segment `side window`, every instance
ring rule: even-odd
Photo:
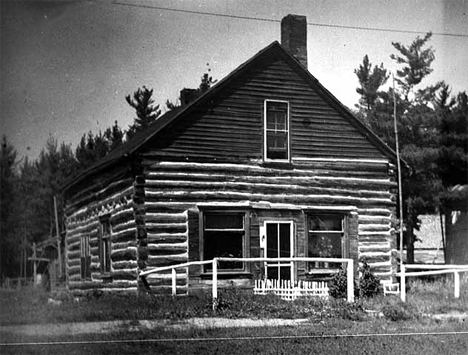
[[[244,257],[245,235],[245,213],[241,212],[203,212],[203,219],[202,243],[203,247],[203,260],[210,260],[216,257]],[[244,262],[220,262],[219,266],[219,270],[234,270],[238,271],[244,269]],[[205,265],[205,271],[210,271],[213,267],[210,265]]]
[[[90,268],[91,262],[91,258],[89,242],[89,236],[86,236],[81,238],[80,245],[80,258],[81,274],[81,278],[84,279],[91,279],[91,272]]]
[[[272,160],[289,161],[290,157],[289,146],[290,137],[289,128],[289,106],[288,102],[266,100],[264,109],[265,113],[264,132],[264,156],[265,160]]]
[[[346,220],[344,215],[336,214],[312,214],[308,216],[308,257],[339,258],[344,258],[348,255],[346,238],[347,234],[345,229]],[[313,269],[330,269],[337,268],[341,265],[339,263],[317,262],[309,262],[309,271],[313,271]]]
[[[100,255],[100,269],[101,273],[111,272],[111,228],[110,224],[109,217],[101,219],[100,231],[99,235]]]

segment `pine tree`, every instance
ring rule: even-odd
[[[0,150],[0,182],[1,186],[0,193],[0,277],[2,281],[5,277],[20,276],[14,272],[19,269],[19,259],[18,244],[15,232],[15,213],[17,200],[15,195],[18,177],[17,172],[17,168],[18,162],[16,149],[9,143],[5,135],[2,138]]]
[[[112,127],[108,127],[103,134],[101,131],[95,135],[90,131],[88,134],[84,134],[75,150],[75,154],[79,170],[81,171],[93,165],[123,143],[123,138],[125,134],[118,125],[116,120]]]
[[[384,85],[387,81],[389,77],[387,70],[383,67],[383,63],[380,64],[380,66],[372,66],[367,55],[363,59],[363,63],[354,71],[359,80],[360,86],[356,90],[357,93],[361,95],[361,99],[360,104],[368,110],[374,107],[376,101],[379,96],[379,91],[380,87]]]
[[[396,55],[392,54],[390,57],[398,63],[403,65],[403,69],[397,70],[397,76],[396,80],[401,87],[404,95],[408,101],[409,94],[413,89],[417,85],[428,75],[433,71],[431,64],[435,58],[434,51],[431,47],[424,49],[423,48],[432,36],[432,33],[428,32],[423,38],[417,37],[409,46],[405,46],[398,42],[392,42],[392,46],[400,52],[400,55]]]
[[[127,132],[127,139],[131,138],[136,132],[146,129],[147,127],[155,122],[161,113],[159,109],[159,105],[154,105],[154,101],[152,98],[153,93],[153,89],[150,90],[144,86],[133,93],[133,99],[130,94],[125,97],[128,104],[136,110],[137,117],[134,119],[134,123],[130,126]]]
[[[437,112],[439,117],[440,129],[440,142],[441,146],[438,163],[439,163],[439,172],[443,187],[442,199],[443,209],[447,203],[452,204],[463,199],[468,202],[468,196],[459,196],[459,192],[453,193],[452,188],[457,185],[468,185],[468,97],[466,92],[459,93],[455,99],[450,99],[450,91],[448,86],[441,92],[437,102]]]
[[[435,211],[440,203],[440,194],[442,186],[438,172],[439,141],[438,128],[438,121],[433,102],[443,86],[443,82],[416,91],[416,86],[421,83],[424,78],[432,72],[431,65],[434,59],[434,54],[432,48],[423,48],[432,35],[428,33],[423,39],[417,37],[408,47],[398,43],[392,43],[399,55],[390,55],[398,64],[403,65],[402,69],[397,71],[397,79],[398,86],[395,92],[392,88],[385,92],[379,91],[379,83],[385,83],[384,79],[388,76],[383,66],[373,68],[368,59],[364,57],[363,63],[355,72],[361,85],[357,90],[361,95],[361,102],[367,106],[364,110],[367,123],[376,134],[390,146],[395,149],[394,123],[393,111],[394,107],[394,95],[397,103],[397,121],[401,158],[408,163],[410,169],[403,169],[402,178],[404,222],[406,227],[405,240],[407,248],[407,262],[414,263],[414,244],[416,240],[414,230],[419,228],[418,214]],[[376,78],[371,80],[373,72]]]

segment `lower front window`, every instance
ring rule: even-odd
[[[211,260],[216,257],[237,258],[243,258],[245,246],[245,213],[235,212],[205,212],[203,215],[203,260]],[[239,271],[244,269],[244,263],[236,261],[231,262],[227,261],[221,261],[218,266],[218,270],[229,271]],[[205,265],[205,271],[212,271],[212,264]]]

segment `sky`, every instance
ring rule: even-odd
[[[125,100],[125,96],[144,86],[154,89],[153,97],[163,110],[167,99],[176,101],[182,88],[197,88],[202,75],[209,69],[214,79],[221,79],[273,41],[280,40],[280,20],[288,14],[306,15],[308,23],[308,69],[326,88],[348,107],[354,107],[360,97],[355,90],[359,83],[354,72],[366,53],[373,64],[382,64],[393,73],[399,68],[389,56],[397,53],[391,42],[409,45],[419,34],[399,31],[420,32],[419,37],[431,30],[434,34],[429,43],[435,52],[432,74],[421,83],[421,87],[443,80],[452,87],[452,95],[468,89],[468,0],[220,0],[151,0],[47,1],[1,0],[1,84],[0,131],[16,149],[20,157],[37,158],[50,136],[75,148],[83,135],[90,131],[96,134],[117,122],[124,129],[134,122],[135,113]],[[206,15],[200,13],[224,14],[230,17]],[[374,30],[353,29],[346,27],[366,27]],[[439,33],[457,34],[462,36],[439,35]],[[262,21],[257,19],[268,19],[276,21]]]

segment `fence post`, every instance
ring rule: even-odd
[[[348,261],[347,274],[347,301],[351,303],[354,302],[354,260],[350,260]]]
[[[295,281],[295,263],[293,259],[291,262],[291,275],[290,279],[291,283],[291,287],[294,287]]]
[[[172,268],[172,296],[176,296],[177,291],[176,286],[176,269],[174,268]]]
[[[405,281],[406,283],[405,276],[405,267],[403,263],[401,265],[401,269],[400,276],[401,274],[400,283],[400,294],[401,300],[402,302],[406,302],[406,290]]]
[[[454,292],[454,296],[455,298],[459,298],[460,296],[460,275],[458,271],[455,271],[454,274],[454,288],[455,288]]]
[[[212,268],[212,274],[213,272],[212,279],[212,288],[213,306],[213,310],[216,310],[218,294],[217,289],[217,258],[215,258],[213,259]]]
[[[37,259],[36,247],[36,243],[33,243],[33,280],[34,284],[33,287],[36,288],[37,286],[37,262],[36,257]]]

